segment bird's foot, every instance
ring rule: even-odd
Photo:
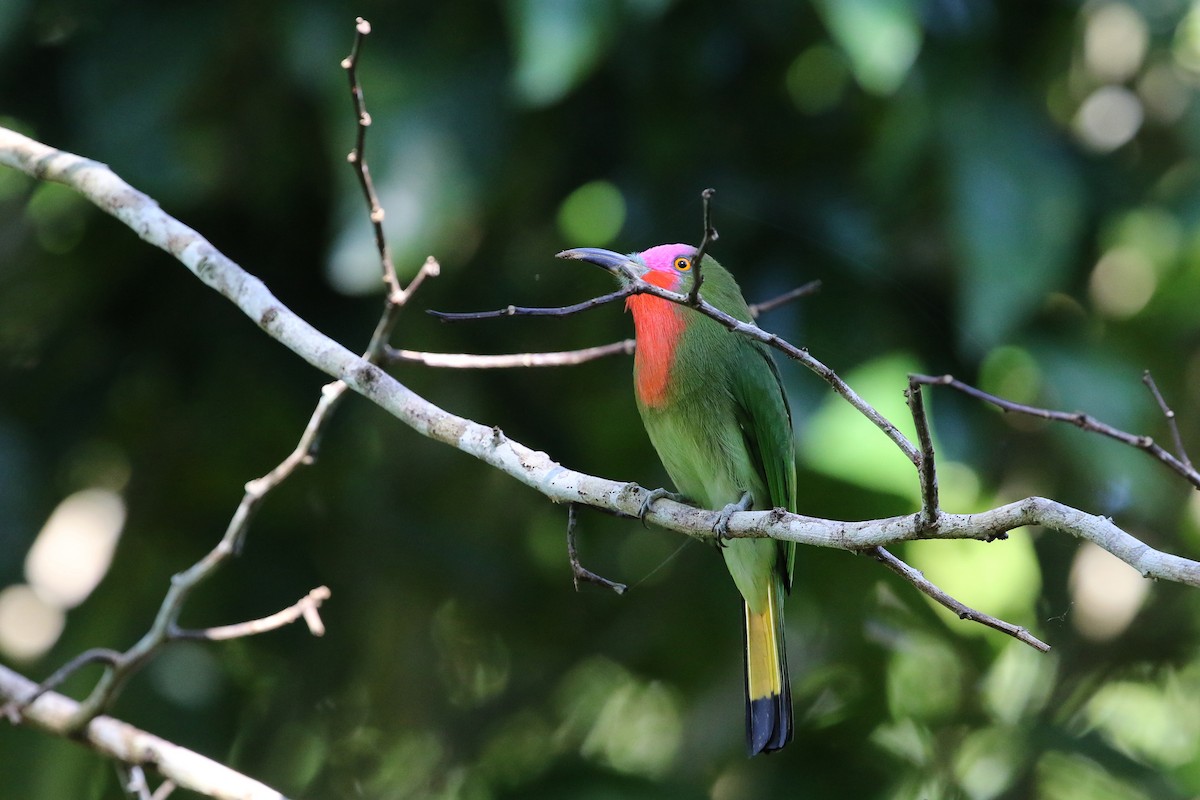
[[[713,531],[716,536],[716,543],[718,547],[725,547],[728,541],[732,538],[728,529],[730,519],[733,513],[749,510],[752,503],[752,497],[749,492],[745,492],[738,502],[726,505],[720,512],[717,520],[713,527]]]
[[[647,498],[642,502],[637,516],[644,526],[647,524],[645,519],[655,501],[662,499],[669,499],[676,502],[684,502],[684,497],[680,494],[662,488],[652,490],[648,490]]]

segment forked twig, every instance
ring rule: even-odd
[[[1178,427],[1176,414],[1169,406],[1152,376],[1149,370],[1145,370],[1142,378],[1143,382],[1149,389],[1166,421],[1174,443],[1176,456],[1184,466],[1190,470],[1194,470],[1192,463],[1187,453]]]
[[[118,651],[106,648],[91,648],[76,656],[62,666],[40,683],[32,694],[19,702],[14,699],[0,707],[0,712],[11,724],[20,724],[23,710],[44,694],[55,689],[77,672],[90,664],[101,663],[114,667],[119,664],[123,654]]]
[[[582,566],[578,554],[576,540],[576,531],[577,519],[576,504],[570,503],[568,508],[567,543],[568,554],[575,590],[579,591],[580,581],[592,583],[614,591],[618,595],[624,594],[628,588],[626,584],[615,582],[598,575]]]
[[[116,767],[122,788],[134,800],[165,800],[177,788],[175,782],[165,779],[156,790],[151,791],[145,771],[140,764],[128,764],[124,762],[117,762]]]
[[[300,619],[304,619],[312,636],[323,636],[325,628],[318,611],[322,603],[331,596],[330,590],[323,585],[312,590],[305,596],[292,605],[273,614],[262,618],[229,625],[199,629],[177,629],[173,631],[172,638],[178,640],[199,640],[218,641],[251,636],[279,629]]]
[[[909,378],[917,383],[938,386],[945,386],[992,405],[1007,413],[1014,413],[1072,425],[1079,428],[1117,441],[1143,451],[1178,474],[1194,486],[1200,489],[1200,474],[1191,464],[1182,448],[1182,441],[1176,443],[1183,457],[1176,457],[1156,443],[1151,436],[1133,434],[1119,429],[1100,421],[1088,414],[1080,412],[1064,412],[1032,406],[1004,399],[965,383],[948,374],[936,376],[914,374]]]

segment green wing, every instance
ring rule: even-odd
[[[770,507],[781,507],[792,512],[797,511],[797,486],[791,414],[778,369],[766,346],[761,343],[747,340],[740,348],[741,352],[730,381],[738,414],[738,422],[754,465],[770,494]],[[795,555],[795,543],[781,543],[779,547],[784,586],[790,591]]]

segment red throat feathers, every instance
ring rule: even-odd
[[[635,355],[635,389],[641,402],[648,407],[658,407],[666,401],[675,352],[686,323],[678,305],[646,293],[628,297],[625,307],[633,313],[637,344]],[[676,276],[652,269],[643,277],[647,282],[675,292],[679,281]]]

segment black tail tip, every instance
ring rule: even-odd
[[[761,753],[771,753],[782,749],[792,738],[793,731],[791,707],[789,693],[781,695],[772,695],[748,701],[746,707],[746,725],[748,755],[752,757]]]

